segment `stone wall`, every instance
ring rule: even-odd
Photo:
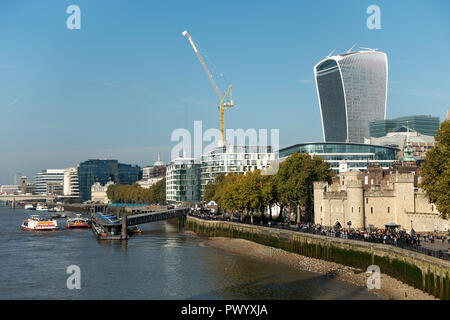
[[[201,236],[212,237],[220,236],[245,239],[310,257],[335,262],[341,264],[366,270],[369,265],[376,265],[380,267],[381,272],[394,277],[406,283],[429,293],[441,299],[450,299],[450,262],[421,254],[387,245],[367,243],[366,242],[328,237],[272,228],[221,221],[207,221],[187,216],[186,229],[194,232]]]

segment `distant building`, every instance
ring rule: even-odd
[[[195,158],[176,158],[168,164],[166,172],[166,201],[171,202],[196,202],[201,200],[201,188],[200,175],[201,165]]]
[[[417,232],[449,231],[449,221],[441,219],[435,205],[429,201],[422,190],[417,187],[420,180],[418,167],[395,167],[386,171],[378,166],[369,166],[367,172],[352,172],[342,173],[333,179],[333,183],[329,185],[325,182],[314,182],[314,223],[329,227],[339,227],[348,228],[349,221],[352,228],[361,229],[379,228],[384,229],[386,224],[392,223],[400,225],[400,229],[413,230]]]
[[[92,185],[91,190],[91,201],[106,204],[110,202],[107,195],[107,190],[109,186],[114,184],[111,180],[104,185],[102,185],[98,182],[96,182]]]
[[[156,162],[151,166],[143,167],[142,170],[143,174],[142,175],[142,179],[144,180],[148,179],[165,177],[166,169],[166,165],[162,162],[160,157],[160,153],[158,153],[158,157]]]
[[[3,194],[12,194],[10,195],[18,194],[20,191],[20,186],[18,185],[1,185],[0,188],[0,193]]]
[[[282,161],[295,152],[300,153],[307,153],[312,157],[317,155],[330,164],[331,167],[336,173],[352,171],[365,171],[368,165],[378,164],[385,169],[392,167],[397,160],[397,156],[398,148],[391,146],[382,146],[370,144],[343,143],[319,142],[317,143],[302,143],[280,149],[279,153],[280,161]]]
[[[327,57],[314,66],[314,71],[322,121],[323,133],[325,142],[338,142],[363,143],[365,138],[369,138],[369,121],[385,119],[387,92],[388,70],[387,57],[385,53],[370,50],[366,51],[349,52]]]
[[[28,191],[28,185],[27,178],[26,176],[22,176],[21,179],[21,192],[22,194],[26,194]]]
[[[160,157],[160,153],[158,153],[158,157],[156,162],[151,166],[143,167],[142,170],[142,180],[141,180],[137,182],[140,186],[144,188],[148,188],[156,183],[161,180],[165,178],[166,174],[166,165],[162,162]]]
[[[62,195],[64,190],[63,186],[64,182],[64,169],[47,169],[37,173],[35,177],[35,182],[33,188],[34,193],[41,194],[55,194]]]
[[[386,136],[390,133],[396,132],[400,129],[407,126],[407,122],[410,130],[416,131],[422,135],[429,136],[435,136],[437,131],[440,126],[440,121],[439,117],[433,117],[430,115],[412,115],[414,116],[409,116],[383,120],[376,120],[369,123],[370,137],[377,138]]]
[[[110,181],[119,184],[132,184],[141,179],[141,170],[139,166],[134,166],[120,163],[116,160],[91,159],[84,162],[80,163],[77,169],[78,173],[80,198],[84,201],[87,200],[91,200],[91,188],[94,183],[98,182],[103,185]]]
[[[383,137],[366,139],[366,142],[373,145],[378,145],[394,147],[399,149],[398,154],[397,153],[398,158],[403,158],[405,149],[407,145],[408,135],[408,129],[403,126],[394,132],[389,133]],[[435,146],[435,140],[433,136],[429,136],[421,134],[416,131],[409,131],[409,137],[410,145],[412,149],[412,155],[415,161],[419,163],[423,161],[427,152]]]
[[[268,168],[271,162],[278,160],[271,146],[249,146],[228,145],[220,147],[217,147],[210,152],[201,156],[201,190],[202,196],[207,182],[214,182],[216,177],[221,174],[227,174],[231,172],[242,174],[249,171],[253,171],[258,169],[262,171]]]
[[[80,196],[79,189],[78,168],[76,167],[69,167],[64,170],[64,195],[69,196]]]

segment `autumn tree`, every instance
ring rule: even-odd
[[[426,153],[425,161],[421,168],[421,176],[422,180],[420,186],[425,192],[430,201],[435,204],[443,219],[448,219],[450,212],[450,121],[446,120],[441,125],[435,137],[435,146]]]
[[[307,220],[312,220],[313,206],[313,181],[326,181],[330,184],[334,173],[331,169],[329,164],[321,158],[315,155],[312,159],[308,153],[297,153],[295,152],[284,161],[280,163],[279,169],[274,177],[274,181],[276,188],[276,199],[282,212],[285,207],[289,206],[291,213],[293,207],[296,207],[297,222],[301,221],[299,220],[302,206],[305,210]],[[282,218],[282,213],[280,213],[280,218]]]

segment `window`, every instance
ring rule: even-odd
[[[371,214],[373,214],[373,207],[371,207]]]
[[[351,209],[351,210],[353,214],[353,206]]]
[[[390,213],[390,207],[387,207],[387,212]]]
[[[366,198],[366,204],[368,204],[368,198]]]

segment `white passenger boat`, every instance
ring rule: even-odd
[[[48,207],[44,204],[38,203],[36,207],[36,210],[39,211],[48,211]]]
[[[34,206],[31,204],[26,204],[24,207],[25,210],[35,210]]]
[[[54,210],[55,212],[59,212],[60,213],[65,211],[64,208],[65,207],[59,206],[55,207]]]
[[[38,215],[33,215],[29,218],[23,220],[22,223],[21,227],[23,230],[32,231],[51,231],[58,230],[57,220],[50,218],[41,217]]]

